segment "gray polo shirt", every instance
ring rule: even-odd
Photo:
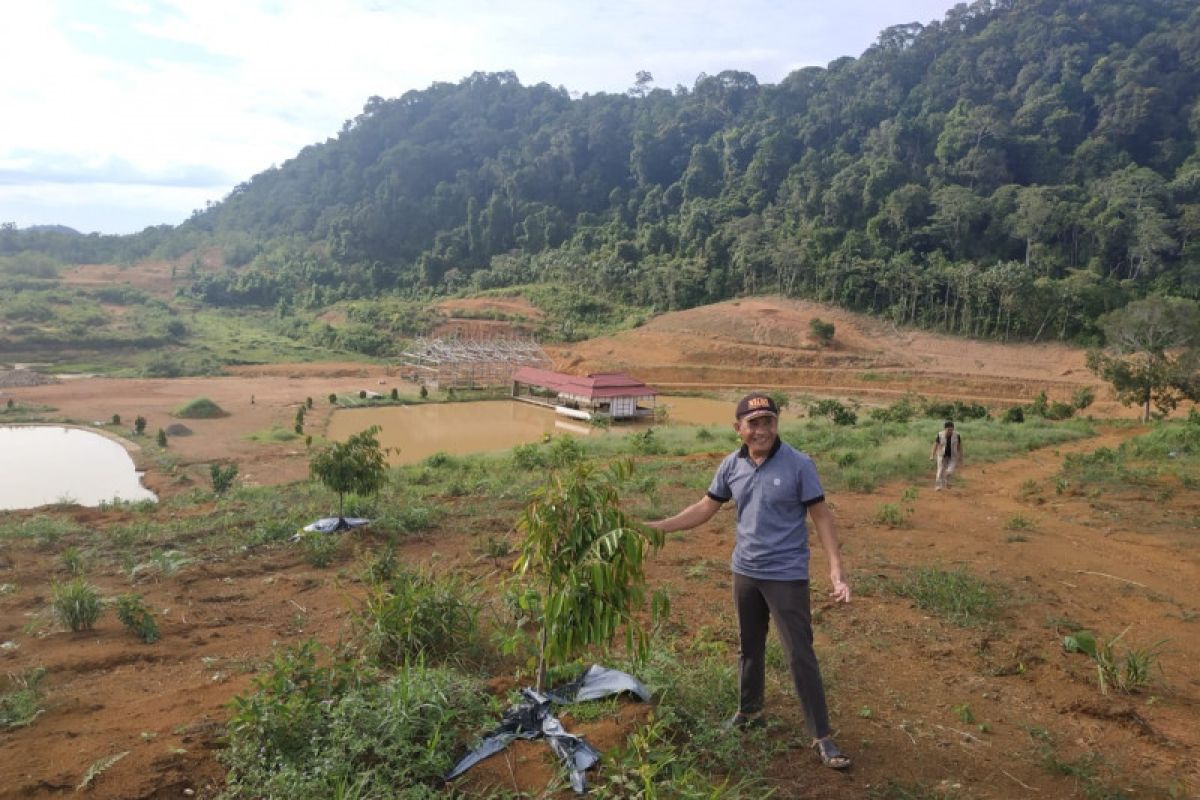
[[[751,578],[767,580],[807,580],[810,553],[806,520],[808,506],[824,500],[823,490],[811,457],[778,440],[763,464],[756,466],[750,457],[746,446],[726,457],[719,466],[708,490],[708,496],[721,503],[734,499],[737,509],[737,533],[731,565],[734,572]]]

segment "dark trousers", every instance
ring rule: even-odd
[[[733,573],[733,594],[738,618],[740,642],[739,661],[740,712],[753,713],[762,710],[764,695],[766,639],[770,620],[774,619],[786,654],[797,694],[802,704],[809,732],[818,739],[830,735],[826,700],[821,676],[813,645],[808,581],[759,580]]]

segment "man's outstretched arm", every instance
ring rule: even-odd
[[[723,505],[707,494],[702,498],[672,517],[647,523],[648,527],[664,532],[670,532],[682,530],[689,530],[710,520]]]

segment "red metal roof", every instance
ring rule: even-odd
[[[658,395],[654,389],[624,373],[596,373],[584,377],[570,375],[532,367],[521,367],[513,374],[513,380],[520,383],[537,386],[590,399],[632,396],[640,397]]]

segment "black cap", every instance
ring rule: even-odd
[[[779,411],[776,402],[766,394],[760,392],[756,392],[747,395],[740,400],[736,407],[735,417],[738,421],[768,414],[778,417]]]

